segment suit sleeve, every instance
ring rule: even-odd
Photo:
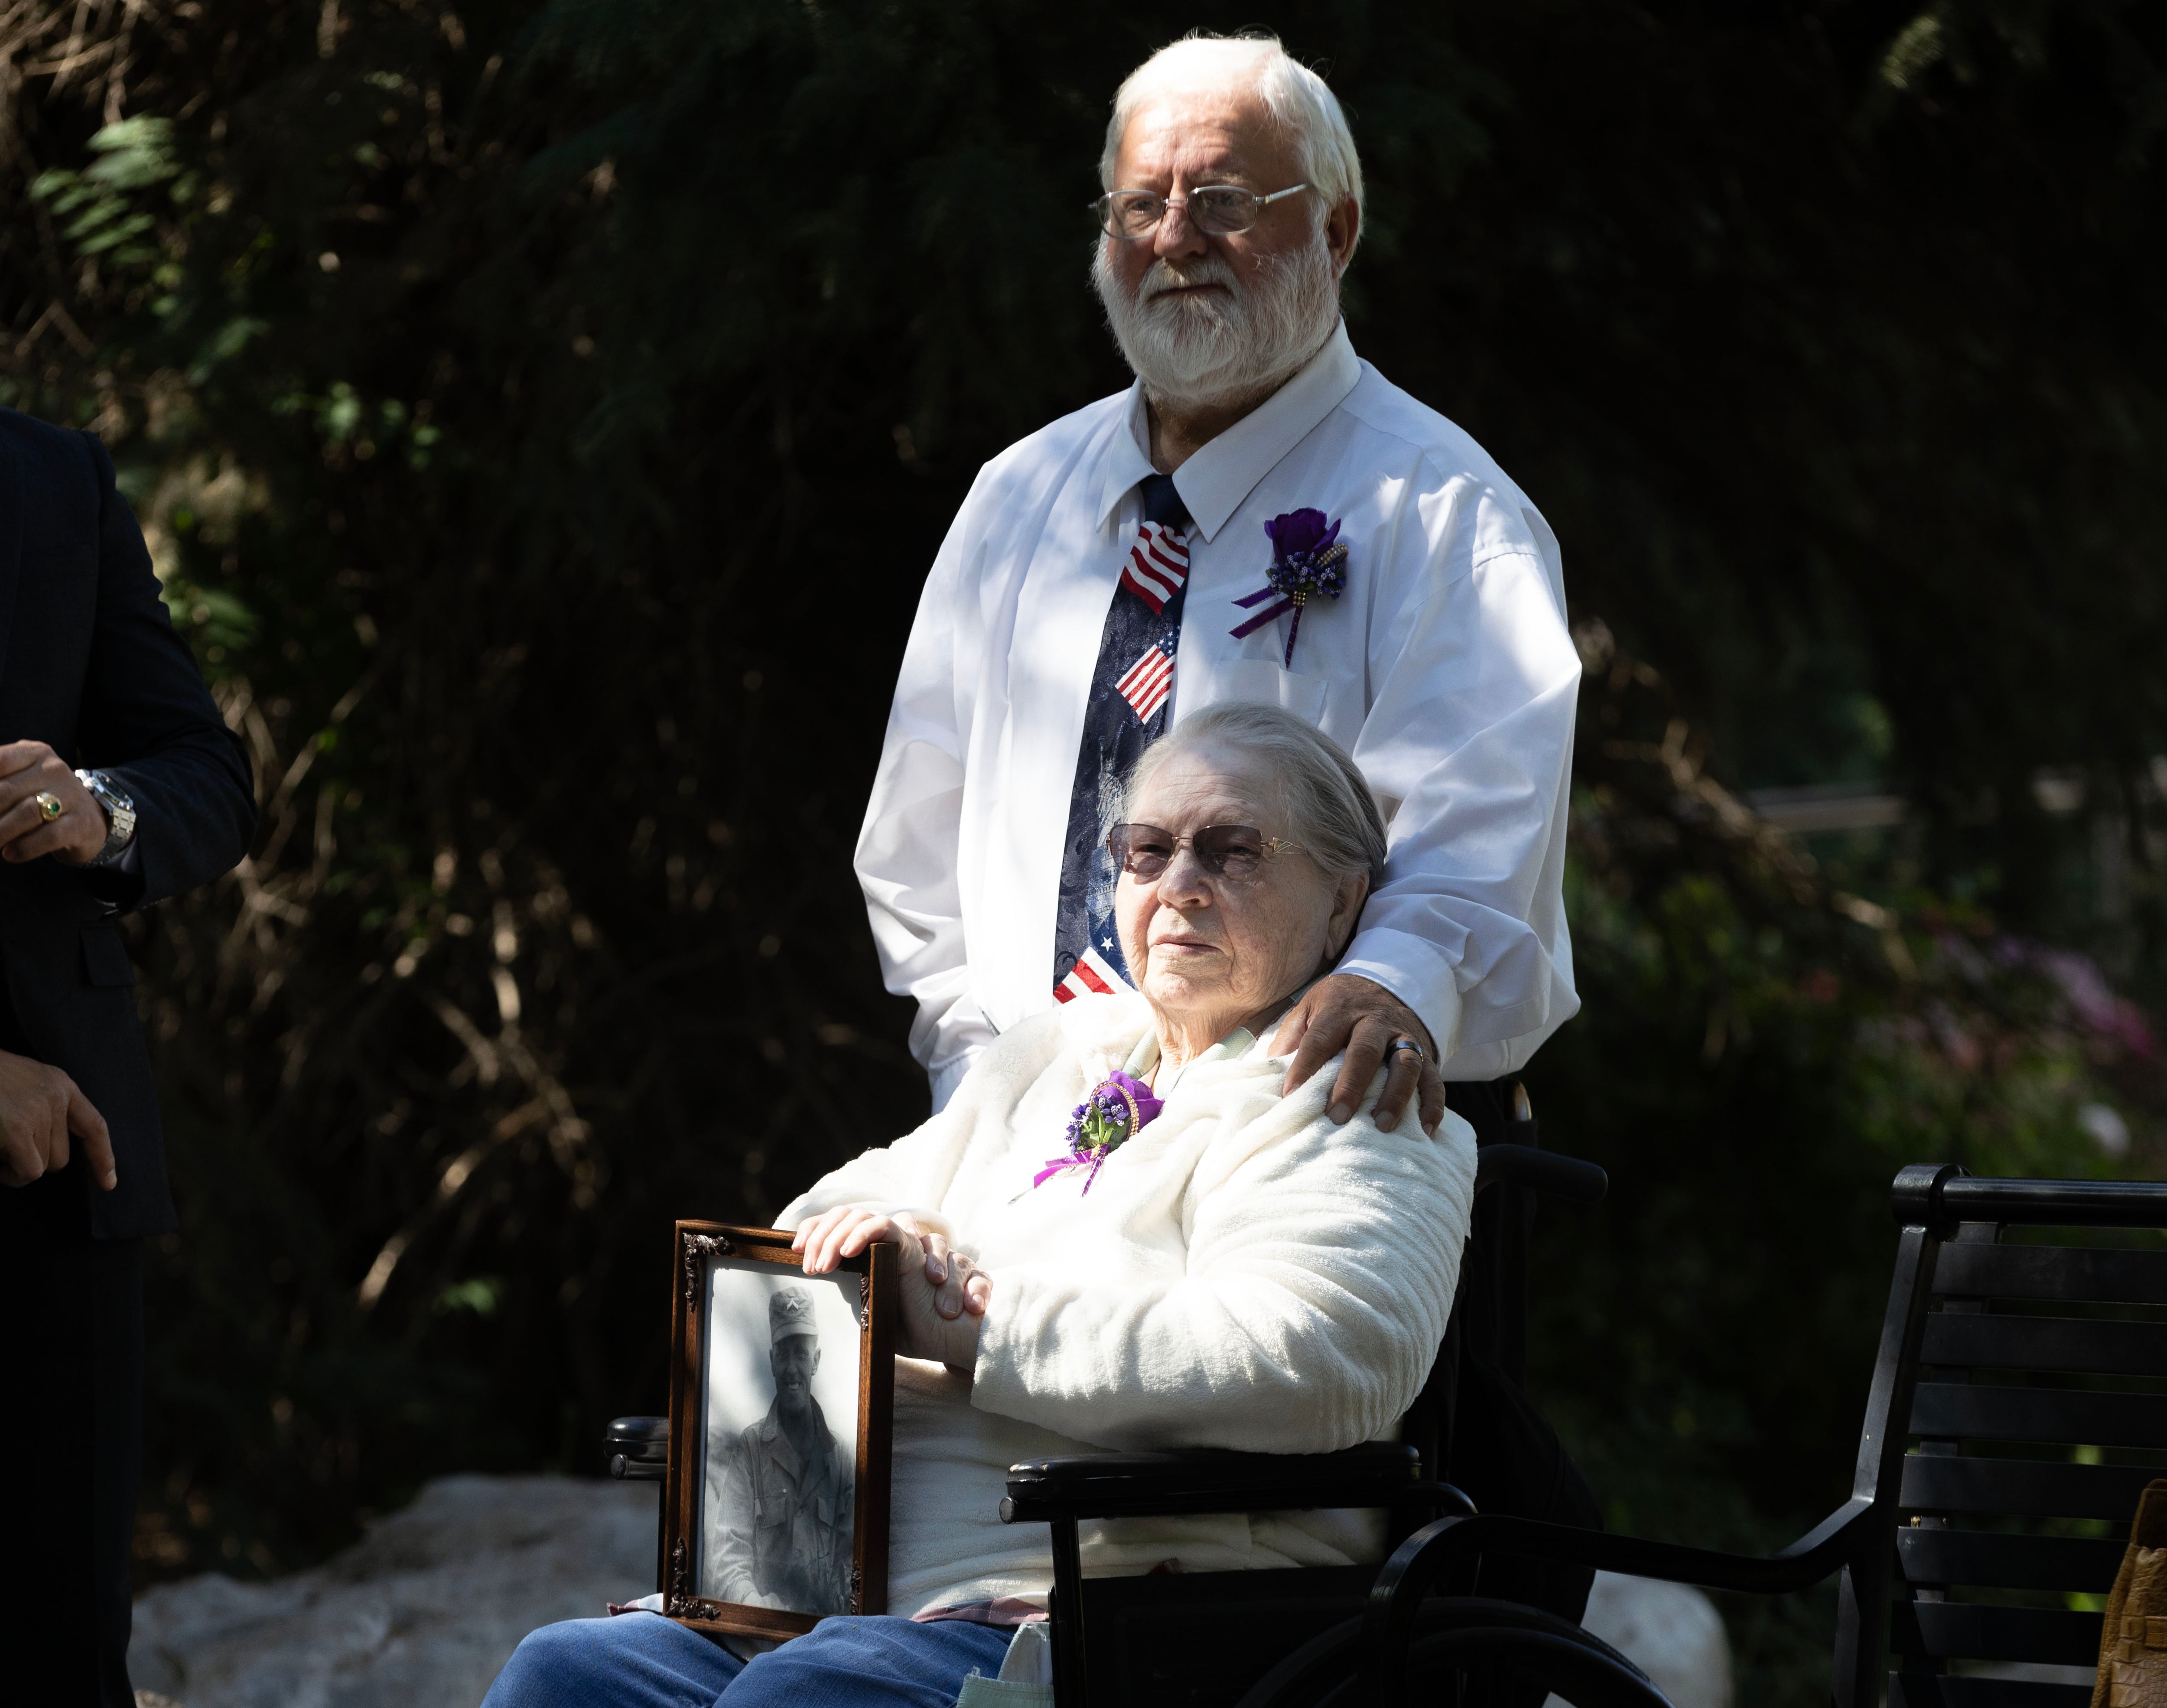
[[[134,871],[87,871],[84,879],[106,900],[125,910],[143,906],[200,886],[231,868],[246,852],[258,819],[252,766],[241,739],[226,728],[187,644],[172,629],[140,528],[116,487],[112,462],[98,439],[83,435],[100,494],[97,619],[79,724],[79,764],[107,772],[137,810]]]

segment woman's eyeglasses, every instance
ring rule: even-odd
[[[1146,883],[1162,878],[1183,842],[1189,844],[1199,862],[1213,877],[1239,883],[1256,879],[1268,858],[1285,851],[1301,851],[1297,845],[1264,835],[1257,827],[1235,825],[1206,826],[1184,836],[1148,824],[1125,823],[1112,827],[1105,845],[1121,870]]]
[[[1147,191],[1128,189],[1113,191],[1089,204],[1105,232],[1118,239],[1132,242],[1150,236],[1170,207],[1182,207],[1197,230],[1209,236],[1237,235],[1254,227],[1264,209],[1281,199],[1310,189],[1305,183],[1262,196],[1235,184],[1195,187],[1186,198],[1166,198]]]

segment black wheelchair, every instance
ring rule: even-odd
[[[1425,1388],[1401,1426],[1401,1440],[1313,1456],[1199,1451],[1093,1455],[1040,1460],[1014,1467],[1000,1513],[1005,1522],[1048,1524],[1056,1569],[1050,1607],[1057,1708],[1248,1707],[1348,1699],[1363,1617],[1378,1579],[1375,1566],[1084,1578],[1078,1525],[1098,1518],[1327,1509],[1376,1509],[1388,1514],[1390,1542],[1412,1541],[1436,1517],[1501,1512],[1574,1531],[1596,1524],[1596,1507],[1554,1436],[1523,1398],[1528,1237],[1539,1196],[1592,1205],[1605,1196],[1608,1177],[1594,1164],[1544,1150],[1524,1090],[1516,1085],[1453,1087],[1454,1106],[1474,1126],[1479,1143],[1476,1206],[1452,1315]],[[1426,1688],[1448,1679],[1467,1707],[1534,1708],[1552,1693],[1584,1708],[1668,1708],[1662,1696],[1632,1663],[1577,1626],[1593,1572],[1576,1563],[1499,1559],[1469,1578],[1484,1594],[1428,1598],[1404,1642],[1406,1669]],[[668,1420],[634,1416],[610,1424],[606,1445],[612,1476],[660,1481],[668,1458]]]

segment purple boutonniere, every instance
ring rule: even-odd
[[[1143,1081],[1118,1070],[1094,1089],[1089,1098],[1074,1111],[1066,1135],[1070,1154],[1050,1160],[1032,1180],[1034,1187],[1063,1172],[1080,1167],[1089,1170],[1082,1190],[1086,1194],[1105,1158],[1162,1112],[1163,1104]]]
[[[1274,548],[1274,560],[1267,574],[1267,586],[1234,602],[1246,609],[1277,596],[1277,601],[1230,632],[1239,639],[1291,611],[1294,617],[1288,631],[1283,662],[1289,669],[1303,610],[1310,599],[1319,595],[1336,600],[1345,589],[1348,548],[1337,543],[1341,524],[1314,508],[1301,508],[1267,521],[1264,525]]]

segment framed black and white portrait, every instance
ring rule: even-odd
[[[825,1615],[884,1612],[893,1400],[892,1327],[897,1289],[893,1247],[877,1245],[826,1276],[805,1276],[783,1233],[706,1223],[677,1223],[670,1445],[665,1502],[666,1612],[695,1626],[777,1639],[802,1633]]]

